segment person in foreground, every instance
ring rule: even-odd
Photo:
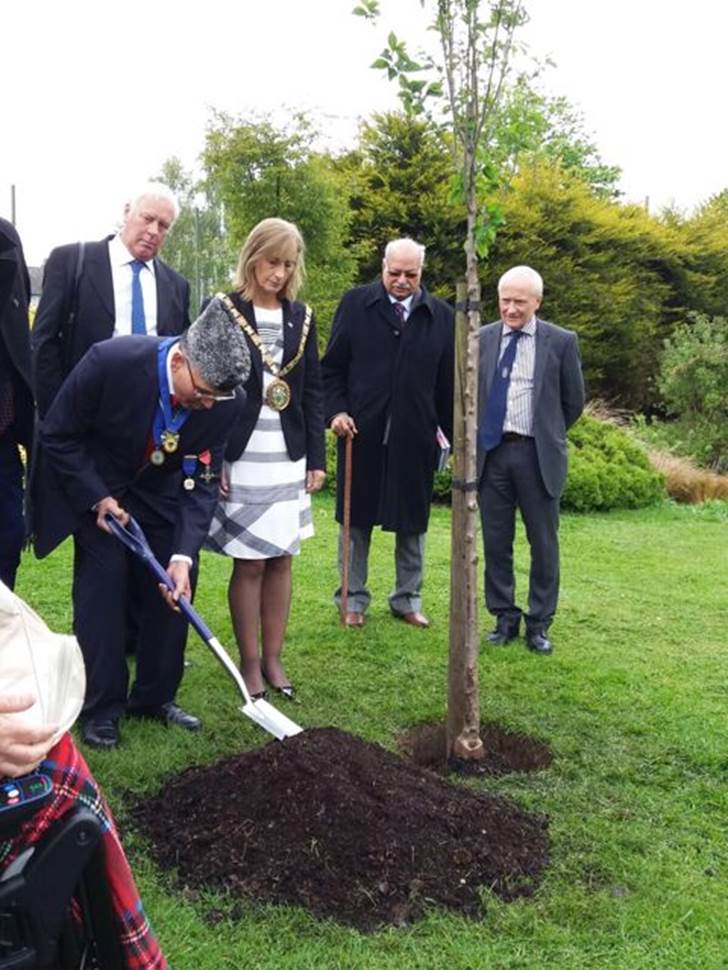
[[[77,750],[69,732],[83,703],[85,675],[82,658],[75,638],[51,632],[40,618],[0,581],[0,783],[37,770],[51,781],[52,791],[47,801],[15,830],[4,830],[0,840],[0,873],[4,873],[21,852],[36,844],[76,807],[91,811],[100,823],[106,875],[116,929],[126,970],[163,970],[167,966],[142,905],[110,811],[83,757]]]
[[[346,625],[361,628],[371,596],[367,589],[368,559],[373,525],[396,534],[395,554],[396,588],[389,598],[390,612],[415,627],[429,627],[429,620],[422,612],[422,586],[425,542],[438,449],[437,440],[438,425],[451,439],[454,354],[454,319],[452,309],[421,286],[425,247],[408,238],[390,241],[385,248],[381,281],[347,291],[336,312],[327,350],[322,360],[326,420],[339,438],[337,456],[337,521],[342,524],[345,471],[345,439],[352,436],[351,521],[349,550],[343,550],[343,532],[339,544],[339,569],[341,575],[345,555],[350,561]],[[340,607],[341,588],[333,598]]]
[[[505,644],[518,637],[522,612],[515,602],[513,551],[516,508],[521,512],[531,553],[528,608],[525,618],[527,647],[538,654],[551,654],[553,647],[547,634],[556,610],[559,587],[559,504],[567,473],[567,431],[584,410],[584,389],[577,335],[535,316],[543,296],[542,276],[528,266],[516,266],[504,273],[497,286],[501,319],[480,329],[479,414],[477,464],[479,499],[485,552],[485,596],[487,609],[496,617],[496,626],[486,639],[492,644]]]
[[[6,715],[22,713],[33,704],[33,696],[0,696],[0,779],[14,778],[35,770],[48,776],[53,786],[53,796],[32,818],[23,823],[15,837],[0,841],[0,872],[4,871],[23,850],[37,843],[52,826],[79,805],[91,811],[102,824],[106,875],[110,892],[114,919],[125,965],[130,970],[165,970],[167,965],[142,904],[110,810],[83,757],[67,731],[55,744],[52,739],[56,729],[51,725],[31,727],[13,723]]]
[[[190,730],[199,729],[200,721],[174,703],[182,673],[187,627],[184,617],[172,608],[180,595],[191,597],[196,571],[196,559],[213,515],[226,437],[242,411],[243,399],[234,392],[249,374],[250,358],[243,335],[216,300],[181,337],[126,336],[95,344],[66,379],[43,423],[38,467],[34,476],[36,555],[44,557],[72,532],[75,539],[73,583],[74,627],[86,664],[87,688],[82,714],[82,739],[91,746],[109,749],[119,743],[118,721],[122,715],[152,718]],[[105,518],[109,514],[125,525],[130,513],[141,524],[156,558],[166,566],[175,591],[159,593],[147,567],[110,534]],[[128,673],[124,650],[127,596],[139,603],[136,678],[127,700]]]
[[[323,400],[315,321],[309,306],[294,301],[304,273],[304,242],[295,224],[269,217],[254,227],[242,247],[235,279],[235,291],[223,299],[245,335],[252,363],[244,412],[229,436],[220,500],[211,525],[207,546],[234,559],[229,586],[229,605],[241,659],[241,672],[254,699],[265,695],[265,684],[292,701],[296,692],[280,662],[292,595],[292,556],[299,553],[301,540],[313,535],[310,494],[321,489],[325,478]]]

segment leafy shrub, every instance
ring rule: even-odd
[[[580,512],[626,508],[636,508],[655,503],[665,496],[663,475],[653,469],[645,452],[627,433],[611,424],[584,414],[569,432],[569,471],[561,508]],[[336,447],[334,435],[327,431],[327,489],[335,494],[336,484]],[[451,473],[449,468],[436,474],[433,489],[433,500],[450,503]]]
[[[653,469],[645,452],[620,428],[584,414],[570,431],[568,436],[569,458],[569,471],[562,501],[562,508],[577,511],[593,511],[620,508],[636,508],[655,503],[665,496],[663,475]]]
[[[677,327],[670,339],[665,341],[658,386],[668,410],[677,417],[673,430],[676,451],[718,471],[728,468],[728,324],[728,319],[721,317],[710,318],[701,314],[689,314],[689,321]]]

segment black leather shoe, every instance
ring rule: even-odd
[[[519,634],[520,620],[516,620],[515,622],[511,619],[503,617],[498,617],[495,628],[486,638],[486,642],[495,645],[504,645],[517,638]]]
[[[147,718],[159,721],[167,725],[174,725],[192,731],[199,730],[202,726],[201,720],[195,716],[186,712],[174,702],[168,702],[155,708],[127,708],[127,715],[131,717]]]
[[[172,724],[193,732],[202,728],[202,723],[201,719],[185,711],[173,702],[169,702],[161,706],[160,711],[164,720],[168,725]]]
[[[83,742],[89,746],[98,749],[105,750],[109,750],[117,747],[119,743],[119,733],[117,725],[115,721],[111,719],[102,719],[98,720],[90,720],[83,722],[81,729],[81,734]]]
[[[528,649],[536,653],[545,655],[553,653],[553,645],[544,632],[536,630],[527,632],[526,641]]]

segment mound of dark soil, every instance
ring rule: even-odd
[[[154,857],[162,867],[176,869],[179,882],[190,888],[224,889],[244,898],[303,906],[319,917],[327,917],[370,931],[387,924],[403,925],[418,918],[426,905],[440,905],[474,918],[483,915],[480,887],[486,887],[505,900],[532,893],[549,858],[545,818],[525,812],[508,800],[450,783],[373,744],[333,728],[320,728],[202,767],[191,768],[168,782],[156,797],[139,802],[132,811],[136,824],[150,841]]]

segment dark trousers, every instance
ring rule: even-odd
[[[23,468],[18,447],[10,432],[6,432],[0,439],[0,580],[13,590],[25,534],[23,512]]]
[[[97,528],[95,513],[88,513],[79,529],[74,533],[75,547],[73,583],[74,627],[85,661],[87,686],[82,716],[87,719],[115,719],[123,715],[126,708],[129,677],[125,655],[127,635],[128,596],[133,593],[139,625],[136,632],[136,678],[128,698],[128,705],[137,709],[149,709],[174,700],[183,672],[187,624],[182,616],[169,608],[160,595],[156,579],[142,561],[112,536]],[[172,552],[173,528],[166,523],[155,526],[144,523],[144,531],[156,558],[165,566]]]
[[[393,614],[400,615],[410,612],[419,612],[422,607],[421,591],[424,572],[424,557],[426,533],[398,533],[395,539],[395,577],[396,587],[389,597],[389,605]],[[371,602],[371,594],[367,588],[369,551],[373,526],[360,527],[352,526],[350,530],[349,555],[349,588],[347,602],[349,612],[365,612]],[[343,576],[343,529],[339,530],[339,574]],[[334,602],[339,608],[341,600],[341,587],[334,593]]]
[[[486,606],[492,614],[518,621],[522,612],[515,602],[515,579],[513,561],[516,509],[520,510],[525,527],[531,555],[528,603],[526,626],[532,630],[547,630],[556,610],[559,586],[559,499],[548,495],[541,479],[534,441],[530,438],[503,442],[488,455],[479,485],[479,499],[484,541]]]

